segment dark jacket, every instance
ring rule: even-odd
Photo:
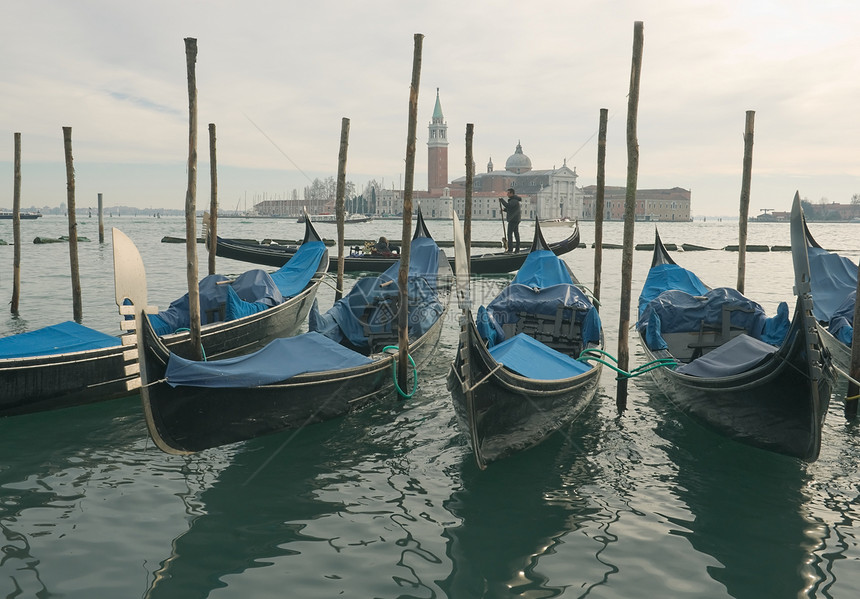
[[[501,199],[502,206],[506,213],[508,222],[519,222],[521,219],[521,205],[522,199],[517,195],[513,195],[506,200]]]

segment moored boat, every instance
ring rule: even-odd
[[[398,262],[379,276],[364,277],[324,315],[313,309],[309,317],[309,332],[297,336],[276,340],[254,354],[235,359],[198,362],[180,358],[168,350],[152,332],[141,297],[129,295],[140,327],[142,398],[148,429],[157,446],[168,453],[187,454],[329,419],[391,395],[395,389],[408,387],[408,381],[397,382],[394,377],[398,338],[397,317],[399,309]],[[442,252],[429,235],[420,214],[411,245],[408,284],[409,357],[414,363],[414,373],[428,361],[439,342],[451,279],[451,270]],[[134,246],[123,248],[123,252],[135,252]]]
[[[603,348],[604,338],[597,310],[568,266],[550,250],[541,233],[540,223],[536,223],[533,242],[527,258],[514,279],[486,308],[480,306],[475,319],[468,301],[468,275],[464,243],[458,249],[458,296],[463,298],[460,338],[457,353],[449,371],[447,382],[461,428],[468,436],[478,466],[483,469],[490,463],[536,445],[575,419],[594,397],[601,372],[600,361],[593,364],[579,359],[585,350]]]
[[[837,252],[824,249],[813,237],[806,222],[799,196],[796,193],[790,218],[793,261],[801,264],[808,263],[810,276],[809,285],[813,301],[812,309],[820,336],[838,371],[844,376],[850,373],[853,330],[853,319],[856,300],[858,267],[853,261]]]
[[[216,241],[216,255],[236,260],[277,267],[283,264],[296,249],[295,247],[270,245],[251,244],[230,239],[218,237]],[[516,271],[525,261],[529,251],[524,251],[516,253],[491,252],[471,255],[470,268],[472,274],[496,274]],[[344,272],[382,272],[398,261],[398,254],[379,255],[365,252],[363,247],[357,246],[351,248],[350,253],[344,256]],[[549,245],[549,249],[557,255],[567,254],[578,246],[580,235],[577,226],[566,239]],[[331,255],[329,269],[332,273],[337,271],[337,255]],[[453,269],[454,257],[449,257],[448,261]]]
[[[134,334],[110,335],[71,321],[25,333],[0,338],[0,417],[71,407],[131,395],[140,388],[137,342]],[[255,350],[273,338],[294,332],[306,319],[328,264],[328,254],[312,225],[306,225],[306,248],[278,272],[272,274],[250,271],[236,279],[240,286],[217,284],[227,278],[216,275],[211,277],[208,323],[201,328],[203,350],[209,358],[240,355]],[[187,319],[187,295],[159,315],[152,314],[163,343],[177,353],[186,356],[190,354],[190,335],[182,315]],[[259,295],[259,283],[268,278],[274,285],[263,298]],[[118,293],[119,314],[128,313],[129,307],[122,305],[123,297]],[[134,321],[122,320],[120,328],[127,331]],[[263,299],[266,303],[249,302],[245,299]],[[126,237],[115,228],[114,236]],[[137,285],[132,274],[130,284]]]
[[[811,320],[811,298],[801,284],[809,272],[796,264],[795,276],[798,295],[793,318],[789,321],[787,304],[782,301],[775,316],[768,318],[761,306],[731,288],[710,288],[693,273],[677,265],[662,244],[656,232],[655,248],[648,276],[639,299],[639,318],[636,325],[646,360],[665,365],[650,370],[659,388],[674,405],[697,422],[739,442],[808,461],[818,459],[821,443],[821,432],[829,403],[833,372],[821,349],[821,343]]]

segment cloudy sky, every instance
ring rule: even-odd
[[[372,177],[394,187],[402,186],[415,33],[424,34],[419,97],[415,189],[427,188],[427,130],[438,87],[449,134],[449,179],[464,175],[466,123],[475,125],[474,156],[479,173],[491,158],[500,169],[519,141],[536,169],[575,165],[581,186],[596,184],[597,136],[600,108],[608,108],[607,185],[624,185],[627,167],[626,128],[634,23],[644,22],[644,49],[638,118],[639,188],[683,187],[692,190],[694,216],[738,215],[746,110],[755,111],[751,217],[765,208],[788,210],[795,190],[812,201],[848,202],[860,189],[860,38],[856,27],[860,10],[855,1],[705,0],[531,2],[515,1],[389,0],[289,2],[284,0],[202,1],[33,0],[4,3],[0,37],[3,66],[0,85],[0,209],[12,206],[14,133],[22,134],[22,206],[56,206],[67,200],[62,127],[71,126],[78,206],[95,206],[98,192],[108,205],[183,208],[186,191],[189,123],[185,38],[197,38],[198,142],[198,205],[209,201],[209,122],[216,125],[219,199],[223,208],[249,207],[255,198],[285,194],[336,173],[342,117],[350,120],[347,178],[360,187]]]

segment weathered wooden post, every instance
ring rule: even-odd
[[[99,243],[102,244],[104,243],[104,233],[103,210],[103,198],[102,193],[97,193],[97,205],[98,227]]]
[[[464,216],[464,237],[466,248],[466,253],[467,261],[470,262],[471,250],[471,232],[472,210],[472,198],[474,171],[473,148],[473,139],[474,125],[469,122],[466,126],[466,154],[465,158],[466,162],[465,199]]]
[[[399,329],[398,342],[399,348],[397,378],[403,385],[407,385],[409,348],[408,331],[408,275],[410,254],[413,186],[416,145],[417,110],[423,40],[423,34],[414,34],[414,47],[412,76],[409,99],[407,140],[401,246],[398,279],[400,306],[398,314],[398,325]]]
[[[13,261],[13,292],[11,302],[11,313],[17,315],[19,306],[20,286],[21,235],[20,228],[20,203],[21,181],[21,133],[17,132],[13,134],[14,142],[14,171],[13,194],[13,242],[14,246]]]
[[[750,196],[752,161],[755,111],[747,110],[744,134],[744,150],[743,163],[742,186],[740,199],[739,224],[738,270],[737,289],[740,293],[744,294],[745,266],[745,260],[747,240],[747,231]]]
[[[619,315],[618,368],[626,372],[629,368],[629,346],[628,331],[630,318],[634,237],[636,188],[637,190],[639,151],[637,133],[637,118],[643,42],[643,22],[637,20],[634,24],[634,38],[630,84],[628,99],[627,142],[628,164],[625,203],[622,260],[622,277],[620,311]],[[616,405],[619,412],[626,410],[628,388],[628,379],[622,376],[617,383]]]
[[[345,265],[344,231],[345,209],[344,205],[345,199],[345,178],[350,121],[350,119],[343,117],[342,124],[339,151],[337,184],[336,189],[336,209],[338,256],[335,301],[341,299],[343,292],[343,284]]]
[[[596,189],[594,221],[595,230],[594,285],[593,293],[599,310],[599,303],[601,286],[603,225],[605,205],[605,167],[606,141],[608,118],[608,109],[602,107],[600,111],[598,141],[598,147]]]
[[[853,329],[852,338],[851,360],[850,363],[849,374],[853,381],[849,381],[844,408],[844,414],[847,419],[852,420],[856,418],[858,413],[858,404],[860,401],[857,396],[860,395],[860,387],[853,382],[860,380],[860,325],[855,325]],[[855,301],[854,314],[853,318],[855,323],[860,323],[860,301]],[[860,270],[858,270],[858,293],[860,293]]]
[[[198,270],[196,226],[197,132],[197,111],[196,74],[197,40],[193,38],[185,38],[189,103],[189,126],[188,177],[185,207],[186,235],[187,278],[189,298],[190,340],[190,359],[202,360],[203,355],[202,346],[201,323],[198,280]]]
[[[79,271],[78,248],[75,195],[75,178],[72,153],[71,132],[71,127],[63,127],[65,157],[67,180],[67,192],[69,235],[69,245],[72,285],[73,305],[73,317],[76,322],[80,323],[82,319],[81,285]]]
[[[208,274],[216,274],[216,253],[218,204],[217,199],[217,167],[216,144],[216,127],[214,123],[210,123],[208,127],[209,132],[210,150],[210,205],[208,225],[208,230],[206,243],[209,251],[208,258]]]

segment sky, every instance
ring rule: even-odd
[[[448,132],[449,180],[465,175],[465,126],[474,124],[473,156],[479,173],[490,159],[499,170],[520,141],[535,169],[575,166],[580,186],[596,185],[599,110],[609,109],[605,184],[624,186],[627,179],[627,120],[635,22],[643,22],[644,39],[636,134],[639,147],[638,188],[690,188],[693,216],[737,216],[741,194],[746,113],[755,111],[750,217],[764,210],[789,210],[795,191],[812,202],[849,202],[860,190],[860,34],[860,4],[849,1],[746,0],[574,1],[389,0],[286,2],[282,0],[202,1],[31,0],[4,3],[0,23],[0,208],[11,208],[14,190],[14,133],[21,133],[21,207],[53,207],[67,201],[63,127],[70,127],[77,207],[96,206],[99,192],[107,205],[184,209],[188,185],[190,118],[185,38],[197,39],[197,206],[208,206],[210,195],[209,124],[215,124],[218,199],[222,209],[247,209],[260,198],[281,196],[337,174],[342,119],[350,120],[346,176],[360,190],[372,178],[391,188],[403,188],[415,35],[422,34],[414,189],[427,188],[427,137],[438,88]]]

